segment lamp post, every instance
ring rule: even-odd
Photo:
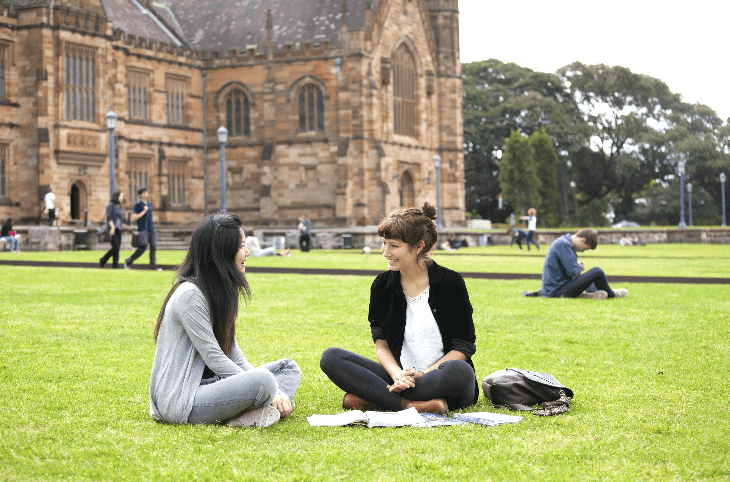
[[[726,175],[723,173],[721,173],[720,176],[722,196],[721,198],[722,204],[722,222],[721,226],[726,228],[726,214],[725,191],[725,187]]]
[[[689,211],[688,209],[689,219],[689,227],[693,226],[692,215],[692,192],[693,188],[692,183],[688,183],[687,187],[688,195],[688,205]]]
[[[681,229],[686,229],[685,217],[684,202],[684,181],[685,165],[685,161],[681,160],[678,165],[678,170],[680,177],[680,193],[681,215],[680,222],[678,227]]]
[[[115,190],[115,170],[114,147],[114,130],[116,126],[118,117],[111,108],[105,117],[106,125],[109,131],[109,149],[110,169],[109,173],[110,179],[110,197],[112,196]]]
[[[440,196],[440,172],[441,158],[438,154],[433,157],[433,161],[435,169],[436,198],[437,216],[436,225],[438,229],[443,229],[441,222]]]
[[[221,209],[224,213],[226,210],[226,181],[225,158],[225,145],[227,138],[228,132],[225,127],[221,126],[217,131],[217,137],[219,142],[220,150],[221,194]]]

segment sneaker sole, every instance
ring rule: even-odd
[[[607,299],[608,295],[606,291],[602,290],[598,290],[593,292],[587,293],[585,292],[580,295],[579,294],[579,298],[588,299],[595,299],[600,300]]]
[[[239,414],[223,422],[226,425],[236,427],[253,427],[264,428],[272,425],[279,421],[280,417],[279,411],[271,405],[266,405],[268,406],[245,410]]]

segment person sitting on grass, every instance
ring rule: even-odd
[[[236,340],[236,321],[241,294],[248,302],[251,292],[245,276],[245,263],[250,253],[246,248],[244,231],[238,216],[223,214],[207,215],[194,231],[188,252],[177,272],[177,281],[169,292],[160,312],[154,332],[157,343],[150,381],[150,415],[158,421],[180,424],[205,424],[222,423],[232,426],[251,426],[266,427],[291,414],[294,408],[293,400],[301,379],[301,372],[294,360],[282,359],[256,368],[248,362]]]
[[[598,243],[598,234],[595,229],[585,228],[572,235],[568,234],[557,238],[548,249],[544,263],[542,275],[542,289],[535,292],[522,291],[522,296],[540,296],[548,298],[555,297],[603,299],[610,298],[625,298],[628,294],[628,290],[624,289],[611,290],[605,274],[600,268],[595,267],[583,274],[579,274],[585,269],[585,262],[577,260],[577,253],[596,248]]]
[[[379,409],[397,411],[413,407],[418,411],[446,414],[451,409],[460,409],[477,402],[479,391],[471,358],[476,350],[472,308],[463,278],[457,273],[434,263],[429,254],[437,246],[436,209],[426,202],[422,208],[396,209],[379,224],[378,235],[382,237],[381,252],[387,260],[389,270],[377,276],[371,287],[368,319],[375,348],[377,362],[341,348],[328,348],[321,357],[320,368],[345,394],[342,404],[344,409],[374,410]]]
[[[249,230],[246,234],[246,245],[247,249],[251,252],[251,256],[256,257],[274,256],[278,256],[291,257],[290,251],[289,247],[281,252],[282,253],[277,253],[275,247],[261,248],[258,238],[254,236],[253,231]]]
[[[507,230],[507,234],[511,236],[510,247],[516,242],[520,250],[522,250],[522,242],[527,236],[526,232],[518,228],[511,228]]]

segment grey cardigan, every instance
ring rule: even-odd
[[[235,339],[229,359],[221,349],[213,332],[207,303],[201,290],[191,282],[182,283],[168,301],[159,332],[150,381],[150,415],[157,420],[166,422],[183,424],[187,422],[206,364],[219,378],[225,378],[254,368],[245,358]]]

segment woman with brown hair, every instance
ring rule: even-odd
[[[431,251],[437,246],[436,209],[428,202],[421,208],[401,208],[390,213],[379,225],[378,233],[382,238],[381,252],[387,260],[389,270],[377,276],[371,287],[369,314],[370,329],[375,346],[377,362],[340,348],[329,348],[322,355],[320,365],[324,373],[345,392],[342,408],[367,410],[380,409],[396,411],[413,407],[420,412],[448,413],[449,409],[459,409],[476,403],[479,392],[471,358],[476,350],[472,308],[463,278],[457,273],[439,265],[430,258]]]
[[[207,216],[194,231],[187,256],[177,271],[177,281],[168,294],[160,312],[154,332],[157,343],[150,382],[150,415],[159,421],[182,424],[215,423],[222,422],[228,425],[267,427],[288,416],[294,410],[293,399],[301,379],[301,371],[293,360],[283,358],[256,368],[248,362],[236,340],[236,322],[240,296],[250,299],[250,290],[245,277],[245,264],[250,252],[246,249],[244,231],[239,217],[223,213]]]

